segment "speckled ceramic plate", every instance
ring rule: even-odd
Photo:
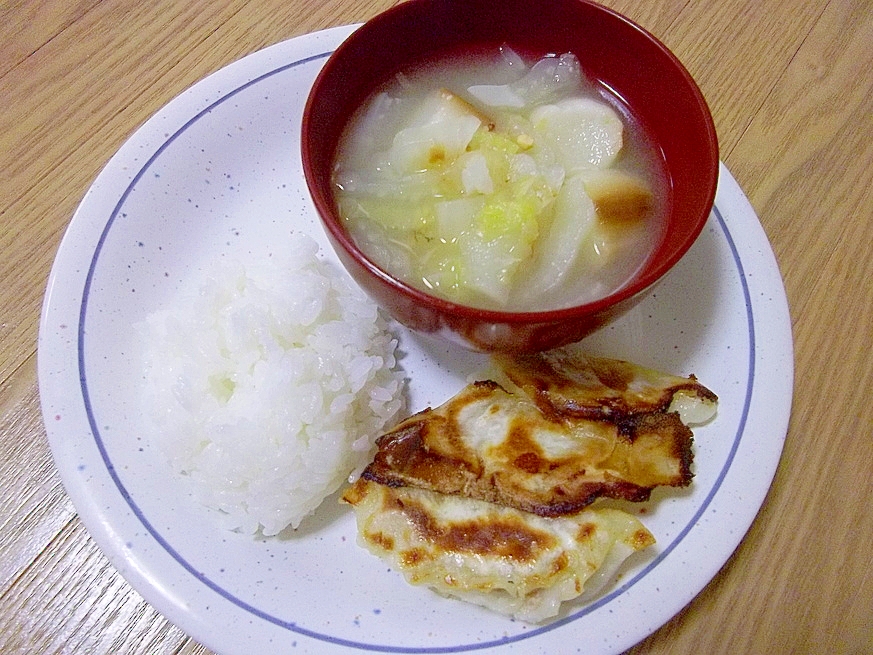
[[[54,457],[67,489],[91,534],[123,576],[164,615],[204,644],[221,653],[521,653],[619,653],[661,626],[708,583],[740,542],[762,503],[778,462],[787,427],[792,391],[792,339],[782,280],[760,223],[729,172],[723,166],[715,209],[698,243],[654,293],[623,320],[586,341],[593,351],[682,374],[694,373],[721,397],[718,418],[696,433],[696,479],[689,491],[657,494],[643,518],[659,544],[627,564],[617,582],[592,604],[570,608],[547,626],[526,625],[412,586],[356,544],[351,510],[329,500],[296,532],[265,540],[222,530],[211,514],[189,498],[142,427],[139,405],[141,370],[132,326],[170,297],[182,282],[219,255],[247,261],[280,250],[292,231],[310,232],[323,246],[323,257],[333,258],[308,200],[299,160],[299,124],[308,89],[329,54],[353,28],[341,27],[290,40],[247,57],[200,82],[154,116],[114,156],[83,199],[58,252],[45,299],[39,342],[39,378],[44,416]],[[459,389],[478,359],[400,331],[412,410],[443,401]]]

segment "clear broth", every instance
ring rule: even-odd
[[[411,230],[388,228],[342,211],[344,202],[361,194],[360,179],[368,176],[358,173],[372,167],[381,154],[390,149],[395,135],[430,92],[444,88],[477,107],[481,107],[466,90],[472,85],[497,85],[510,83],[519,77],[514,57],[496,48],[488,51],[467,52],[418,65],[391,78],[366,101],[350,122],[340,141],[335,168],[336,197],[350,234],[366,255],[389,273],[422,290],[464,304],[505,311],[540,311],[564,308],[595,301],[619,290],[631,280],[652,254],[660,238],[669,201],[669,185],[662,153],[623,101],[603,83],[586,78],[582,59],[582,82],[569,96],[592,98],[609,105],[621,117],[623,124],[623,146],[611,168],[631,174],[643,181],[652,192],[652,206],[644,220],[632,226],[614,230],[618,252],[607,265],[597,270],[578,270],[558,288],[545,293],[525,293],[523,278],[516,282],[517,287],[505,301],[497,302],[492,298],[476,293],[444,293],[431,282],[418,276],[413,260],[424,252],[414,241],[428,240],[425,216],[416,219],[422,224]],[[405,207],[403,196],[422,193],[421,189],[379,188],[377,183],[374,193],[395,197],[399,208]],[[511,112],[495,115],[492,109],[488,109],[498,127],[506,123]],[[528,68],[541,57],[521,56]],[[374,103],[383,103],[380,109],[374,109]]]

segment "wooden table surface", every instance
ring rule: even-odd
[[[628,652],[642,653],[873,653],[873,509],[873,355],[873,5],[867,0],[609,0],[605,3],[635,19],[664,41],[689,68],[710,103],[720,139],[722,158],[750,199],[773,246],[787,288],[794,334],[796,377],[793,411],[782,460],[763,508],[737,551],[703,592],[665,626]],[[258,49],[306,32],[364,20],[393,3],[388,0],[258,0],[150,0],[5,0],[0,6],[0,478],[0,653],[208,653],[156,612],[115,572],[86,532],[62,486],[49,451],[38,402],[36,346],[40,306],[53,257],[74,210],[100,169],[133,131],[176,95],[208,74]]]

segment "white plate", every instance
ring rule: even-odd
[[[117,152],[85,196],[58,251],[45,298],[39,342],[39,377],[44,417],[53,453],[66,487],[90,533],[123,576],[164,615],[207,646],[222,653],[331,653],[568,652],[568,643],[587,653],[619,653],[656,630],[698,593],[726,561],[748,529],[767,492],[781,452],[790,410],[793,368],[790,322],[781,277],[762,227],[728,170],[722,167],[716,207],[699,241],[655,292],[623,320],[586,341],[592,350],[678,373],[694,373],[721,397],[718,418],[696,433],[696,479],[689,491],[657,494],[642,518],[659,540],[650,553],[629,563],[616,585],[592,605],[572,608],[557,621],[541,628],[516,622],[406,584],[401,577],[356,545],[351,511],[329,500],[296,533],[265,540],[224,531],[185,492],[143,430],[138,398],[141,376],[133,325],[171,296],[183,280],[217,257],[257,260],[281,249],[292,231],[310,232],[322,245],[324,257],[333,258],[309,202],[299,162],[299,124],[308,89],[328,55],[354,28],[341,27],[293,39],[248,56],[198,83],[155,115]],[[403,365],[410,376],[410,409],[441,403],[458,390],[478,359],[402,332]]]

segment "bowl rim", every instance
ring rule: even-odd
[[[662,41],[636,22],[615,10],[590,0],[573,0],[606,14],[638,33],[668,60],[683,79],[703,122],[710,174],[703,196],[708,210],[674,247],[668,257],[660,258],[650,267],[648,259],[641,266],[643,271],[609,294],[590,302],[555,309],[518,311],[484,308],[461,304],[424,291],[394,276],[373,262],[356,244],[337,218],[333,200],[320,193],[316,184],[309,141],[306,137],[320,87],[329,76],[337,61],[374,27],[394,19],[395,15],[415,10],[418,5],[434,4],[441,0],[406,0],[379,13],[360,25],[330,55],[316,77],[306,101],[302,118],[301,147],[302,165],[308,188],[321,223],[346,254],[370,274],[414,303],[429,307],[433,311],[463,319],[510,325],[542,324],[576,320],[604,312],[647,291],[659,282],[678,262],[698,238],[709,218],[715,198],[719,174],[719,141],[709,106],[699,86],[681,61]]]

